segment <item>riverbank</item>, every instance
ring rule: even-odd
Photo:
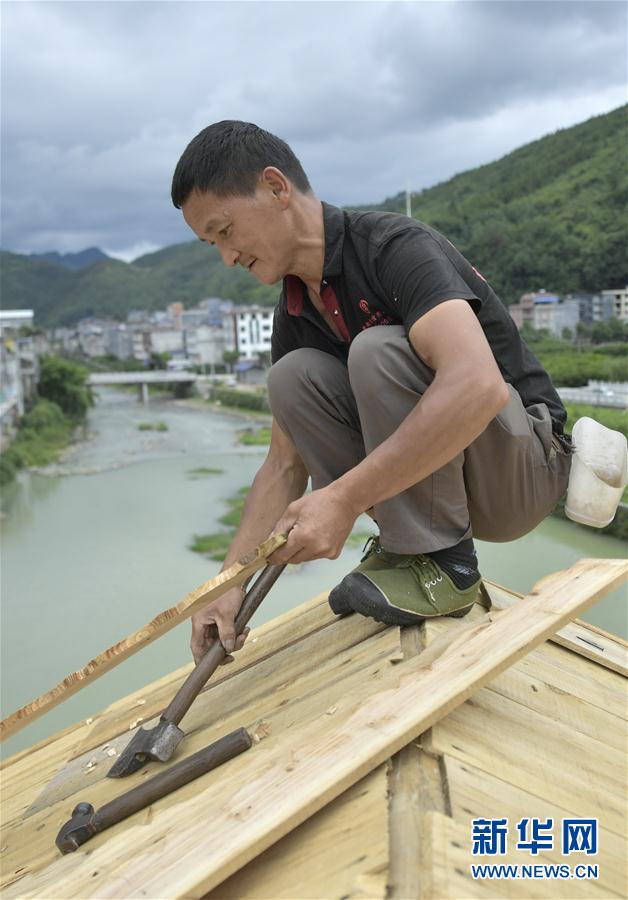
[[[13,481],[20,469],[40,470],[58,461],[71,444],[75,444],[84,437],[84,425],[78,425],[63,413],[58,405],[40,398],[29,413],[23,416],[13,440],[0,457],[0,486],[5,487]]]

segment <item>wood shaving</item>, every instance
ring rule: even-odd
[[[98,763],[97,759],[93,758],[87,764],[85,770],[86,771],[90,770],[98,765]]]
[[[146,699],[140,699],[133,705],[136,706],[141,706],[146,704]]]
[[[330,706],[326,711],[325,715],[332,715],[337,711],[338,707],[336,706]]]
[[[94,719],[90,717],[85,720],[85,725],[89,725],[92,724],[93,720]]]
[[[270,724],[262,720],[256,727],[252,733],[252,738],[255,743],[258,743],[265,738],[270,735]]]
[[[143,717],[138,717],[137,719],[130,723],[129,728],[129,730],[133,730],[135,728],[142,722],[143,722]]]
[[[117,753],[116,749],[112,747],[107,750],[107,755],[110,757],[117,755]]]

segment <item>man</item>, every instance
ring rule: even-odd
[[[481,585],[472,538],[505,542],[528,532],[547,516],[567,488],[571,447],[562,430],[567,416],[546,372],[522,341],[504,305],[481,275],[444,236],[421,222],[388,212],[348,213],[317,200],[295,155],[285,142],[252,124],[228,120],[205,128],[187,147],[175,170],[171,198],[199,239],[217,247],[226,266],[242,265],[264,284],[284,283],[275,313],[268,390],[273,416],[271,446],[248,494],[242,522],[225,561],[225,568],[273,532],[289,532],[288,542],[270,558],[276,564],[338,557],[358,515],[369,511],[380,528],[359,566],[331,591],[330,606],[338,615],[355,611],[392,624],[408,624],[439,615],[464,616],[471,608]],[[247,634],[234,639],[233,621],[245,594],[238,587],[193,616],[191,648],[197,661],[218,635],[228,652],[241,648]],[[303,496],[310,476],[313,492]]]

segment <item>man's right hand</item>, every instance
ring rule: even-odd
[[[241,649],[250,631],[248,626],[236,639],[234,625],[234,621],[243,603],[245,592],[242,587],[235,587],[192,616],[192,632],[190,645],[195,662],[199,661],[216,641],[220,640],[228,654],[222,664],[232,662],[234,658],[229,654]]]

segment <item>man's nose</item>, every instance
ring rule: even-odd
[[[229,267],[234,267],[237,263],[240,256],[240,252],[234,249],[219,245],[218,248],[224,264]]]

